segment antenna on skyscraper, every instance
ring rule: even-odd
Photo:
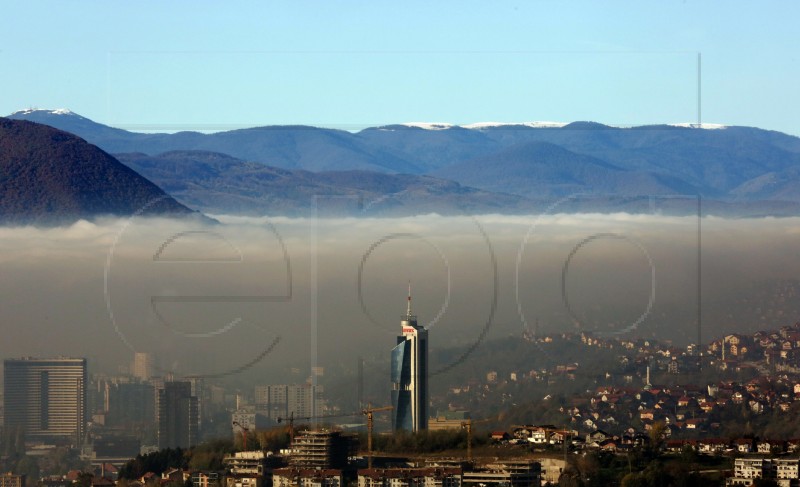
[[[409,279],[408,283],[408,287],[407,308],[407,316],[412,316],[411,311],[411,282]]]

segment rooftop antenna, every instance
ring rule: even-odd
[[[407,315],[408,317],[412,316],[411,311],[411,283],[409,279],[408,286],[407,309]]]

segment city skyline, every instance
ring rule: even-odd
[[[0,487],[408,487],[537,487],[544,485],[749,485],[755,476],[789,486],[800,483],[800,159],[798,3],[592,0],[405,3],[280,1],[129,3],[30,1],[7,5],[2,16],[0,133],[0,318],[5,327],[0,415]]]

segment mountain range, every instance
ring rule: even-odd
[[[23,224],[54,225],[90,217],[104,216],[157,215],[182,217],[192,215],[192,211],[172,198],[154,184],[101,150],[72,134],[44,125],[30,122],[0,118],[0,223],[16,225]]]
[[[366,170],[328,171],[316,172],[278,168],[241,160],[221,153],[194,150],[190,151],[172,151],[152,156],[141,153],[116,154],[117,159],[149,179],[158,182],[159,186],[185,204],[204,212],[259,216],[267,214],[293,216],[313,214],[324,215],[359,214],[367,216],[397,216],[428,213],[434,210],[441,214],[464,214],[496,212],[512,212],[516,213],[536,211],[535,203],[520,196],[490,192],[463,186],[456,182],[422,175],[394,174]]]
[[[567,124],[477,124],[469,126],[434,124],[411,124],[374,127],[355,132],[304,126],[269,126],[218,132],[136,133],[100,124],[66,110],[23,110],[9,117],[47,124],[75,134],[115,156],[183,202],[209,212],[300,214],[308,210],[312,196],[351,196],[375,204],[390,214],[410,214],[422,212],[529,212],[573,193],[589,194],[597,210],[626,209],[618,201],[637,197],[698,195],[706,201],[705,208],[736,215],[800,214],[800,141],[796,136],[751,127],[717,126],[712,129],[665,125],[618,128],[591,122],[575,122]]]

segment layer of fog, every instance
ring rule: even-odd
[[[154,353],[160,372],[207,376],[244,375],[270,380],[303,381],[314,364],[331,371],[360,357],[387,359],[406,309],[406,290],[411,280],[414,312],[431,330],[431,351],[474,343],[486,329],[484,340],[513,335],[585,330],[608,336],[659,338],[683,345],[701,339],[704,343],[724,332],[774,328],[797,321],[800,218],[736,220],[648,215],[555,215],[543,216],[414,217],[397,219],[343,218],[312,219],[217,217],[223,224],[205,226],[161,219],[82,221],[65,228],[0,228],[0,320],[4,330],[0,356],[89,356],[94,372],[116,373],[127,368],[135,350]]]

